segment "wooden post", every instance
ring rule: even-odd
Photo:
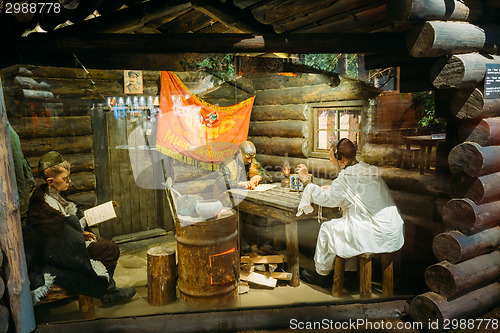
[[[289,223],[285,224],[286,239],[287,255],[287,268],[288,272],[292,273],[292,279],[289,284],[293,287],[298,287],[300,284],[300,279],[299,260],[298,262],[299,254],[298,234],[297,221],[292,221]]]
[[[27,271],[21,228],[19,208],[19,203],[17,199],[17,188],[13,166],[13,162],[7,130],[6,123],[6,112],[1,79],[0,81],[0,163],[2,164],[0,168],[0,191],[1,195],[0,216],[0,245],[6,257],[6,261],[4,264],[4,269],[12,314],[17,332],[32,332],[36,327]]]
[[[21,222],[19,212],[19,203],[17,199],[17,186],[15,181],[15,177],[9,139],[7,131],[7,117],[3,95],[2,82],[0,79],[0,160],[2,165],[0,168],[0,189],[2,206],[0,204],[0,246],[5,254],[6,260],[4,267],[5,276],[9,296],[12,315],[17,332],[30,332],[34,330],[36,326],[32,303],[28,277],[28,273],[24,251],[23,239],[21,233]]]
[[[336,256],[335,261],[334,275],[333,279],[332,296],[336,297],[340,297],[342,293],[343,284],[346,259]]]
[[[394,282],[393,261],[393,253],[381,253],[382,275],[382,295],[386,297],[393,297]]]
[[[360,298],[372,298],[372,285],[371,287],[372,279],[372,256],[369,254],[363,254],[359,256],[360,286]]]
[[[489,252],[500,246],[500,227],[496,227],[485,230],[475,234],[469,235],[465,235],[458,231],[454,230],[439,234],[433,239],[433,252],[437,259],[441,261],[446,260],[455,264]]]
[[[175,252],[173,249],[165,247],[153,247],[147,251],[148,275],[148,302],[152,305],[164,305],[173,302],[176,298],[176,269]]]
[[[93,298],[88,296],[82,295],[78,295],[78,300],[80,312],[83,318],[86,319],[94,318],[95,312]]]

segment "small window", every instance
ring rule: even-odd
[[[311,149],[312,156],[321,157],[327,157],[330,147],[341,139],[346,137],[356,144],[359,142],[360,130],[361,107],[315,107],[313,110],[313,137],[311,142],[313,142]]]

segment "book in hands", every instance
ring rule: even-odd
[[[113,205],[113,201],[110,201],[86,210],[84,212],[84,216],[87,222],[88,226],[93,226],[116,217],[116,214]]]

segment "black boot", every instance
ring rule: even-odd
[[[101,300],[104,305],[109,305],[125,303],[131,299],[136,293],[135,287],[118,288],[113,278],[112,277],[106,293],[103,296]]]
[[[333,284],[333,275],[331,274],[325,276],[318,274],[315,270],[313,273],[309,273],[306,269],[303,269],[300,274],[301,280],[307,283],[316,285],[321,287],[327,289],[331,288]]]

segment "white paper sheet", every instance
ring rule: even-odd
[[[84,216],[86,219],[88,225],[91,226],[95,225],[113,218],[116,218],[116,214],[113,205],[112,200],[102,204],[84,211]]]

